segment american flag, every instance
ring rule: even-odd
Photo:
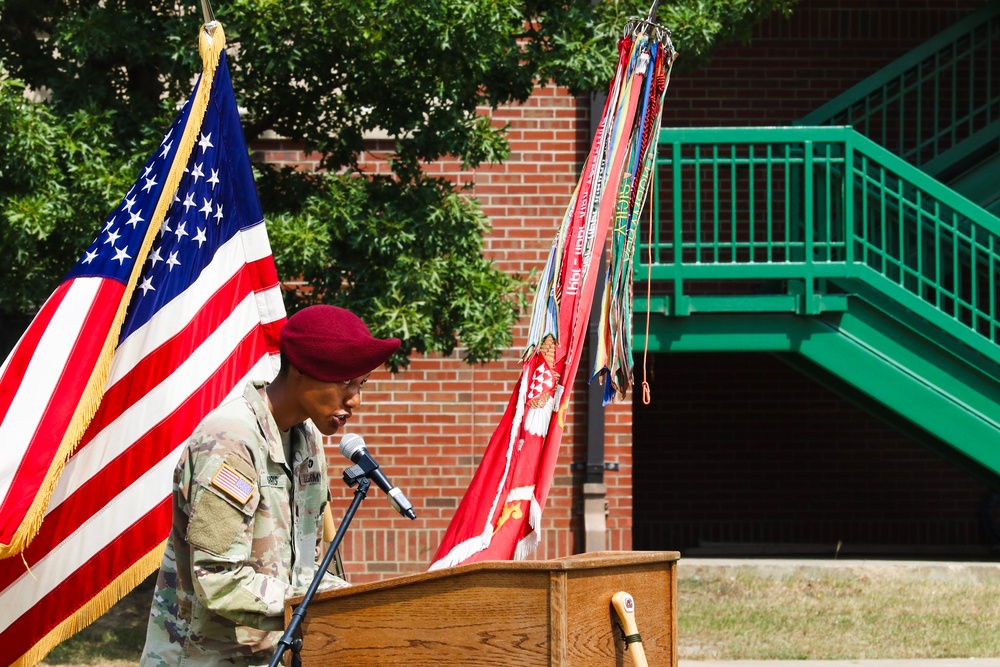
[[[184,441],[207,413],[228,398],[239,394],[247,380],[272,378],[277,369],[277,336],[285,314],[224,53],[207,62],[201,81],[212,81],[205,116],[197,126],[198,86],[137,180],[64,281],[26,333],[4,367],[0,387],[6,422],[23,434],[50,420],[49,412],[32,413],[34,403],[59,408],[61,382],[91,373],[77,353],[93,338],[106,336],[92,321],[94,311],[114,310],[118,299],[129,303],[99,408],[56,483],[37,535],[19,555],[0,561],[0,642],[4,664],[33,665],[60,641],[90,623],[158,566],[171,521],[170,496],[172,473]],[[1,435],[0,469],[21,472],[32,453]],[[184,160],[185,169],[174,194],[163,189],[175,160]],[[159,197],[169,198],[162,226],[150,231]],[[189,157],[177,154],[184,133],[196,132]],[[145,255],[131,293],[126,293],[132,266]],[[25,344],[33,348],[27,364],[17,361]],[[8,483],[8,497],[18,489]],[[214,38],[224,41],[220,26]]]

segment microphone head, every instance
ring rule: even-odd
[[[339,448],[342,455],[349,460],[353,461],[354,455],[366,449],[365,441],[359,434],[351,433],[343,436],[340,443]]]

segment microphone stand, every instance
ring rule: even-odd
[[[302,639],[295,637],[305,616],[308,605],[317,591],[324,574],[327,570],[358,508],[367,495],[371,482],[360,469],[355,475],[349,468],[343,475],[345,483],[350,487],[357,485],[352,502],[332,541],[329,545],[319,568],[302,600],[296,608],[284,633],[279,640],[268,667],[275,667],[279,665],[286,650],[291,649],[293,654],[293,664],[298,663],[298,655],[302,646]]]

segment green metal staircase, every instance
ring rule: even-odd
[[[1000,110],[998,106],[998,72],[1000,52],[1000,2],[993,0],[857,85],[818,108],[795,124],[803,126],[828,125],[848,125],[970,199],[995,213],[1000,206],[1000,193],[995,186],[1000,162]],[[977,173],[983,176],[993,175],[992,181],[969,177]]]
[[[643,239],[637,254],[636,277],[651,275],[653,296],[636,299],[636,312],[652,315],[648,340],[637,316],[635,344],[653,351],[765,351],[775,353],[953,459],[995,480],[1000,479],[1000,221],[995,212],[1000,206],[1000,80],[992,62],[1000,40],[1000,2],[994,2],[803,120],[803,125],[784,128],[664,129],[661,134],[651,244]]]

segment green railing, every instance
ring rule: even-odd
[[[995,134],[1000,123],[1000,6],[1000,0],[992,0],[975,12],[800,120],[797,125],[848,125],[899,156],[933,174],[956,160],[947,154],[950,150],[960,155],[975,149],[981,142],[969,140],[984,129]]]
[[[765,310],[791,306],[805,315],[843,306],[847,294],[869,293],[892,302],[894,307],[928,321],[974,349],[1000,362],[1000,314],[997,303],[1000,265],[1000,220],[849,127],[793,127],[789,128],[746,128],[664,129],[660,134],[654,219],[651,244],[640,238],[636,278],[645,278],[648,252],[651,276],[659,295],[638,307],[680,316],[707,310]]]

